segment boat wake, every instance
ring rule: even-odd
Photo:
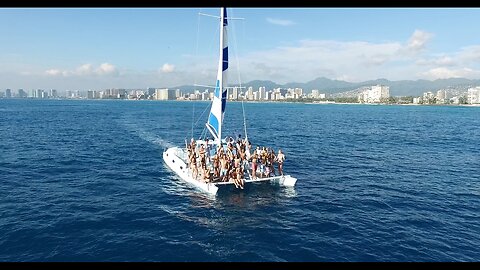
[[[162,148],[168,148],[176,146],[174,144],[147,130],[143,128],[139,125],[137,123],[127,122],[125,121],[121,123],[128,131],[135,134],[140,138],[146,141],[159,146]]]

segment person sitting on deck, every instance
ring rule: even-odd
[[[212,182],[212,178],[211,171],[209,167],[208,166],[205,170],[204,179],[206,183]]]
[[[243,171],[241,167],[239,166],[235,168],[236,181],[236,185],[237,185],[242,189],[244,189],[244,185],[245,183],[243,177]]]

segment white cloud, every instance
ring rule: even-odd
[[[442,56],[440,56],[429,59],[420,59],[416,61],[416,64],[420,65],[431,66],[454,66],[458,64],[456,60],[452,57],[444,55]]]
[[[242,57],[240,66],[247,67],[242,69],[243,82],[255,79],[266,79],[281,83],[296,81],[305,82],[322,76],[333,79],[345,79],[352,82],[381,78],[386,78],[390,80],[419,79],[432,79],[453,77],[480,78],[480,45],[465,47],[453,53],[432,53],[427,46],[434,34],[419,30],[415,30],[408,40],[402,41],[375,42],[353,41],[313,40],[303,40],[294,45],[278,47],[268,50],[254,52]]]
[[[114,65],[107,63],[103,63],[96,68],[91,64],[87,63],[79,66],[73,70],[69,70],[51,69],[45,71],[45,74],[51,76],[57,76],[61,75],[65,77],[70,76],[93,76],[98,75],[102,76],[111,75],[118,75],[118,70]]]
[[[296,23],[290,20],[280,19],[270,18],[266,18],[267,22],[268,22],[275,25],[288,26],[293,25]]]
[[[103,63],[95,70],[98,75],[118,75],[118,71],[116,67],[114,65],[107,63]]]
[[[480,70],[474,70],[470,68],[451,69],[443,67],[438,67],[440,68],[434,68],[422,73],[421,75],[429,79],[433,80],[437,79],[458,78],[478,78],[479,75],[480,77]]]
[[[48,69],[50,70],[46,70],[45,73],[48,75],[54,76],[61,75],[62,73],[62,71],[58,69]]]
[[[93,73],[93,69],[92,64],[84,64],[78,67],[77,68],[75,72],[76,75],[91,75]]]
[[[480,45],[475,45],[473,46],[469,46],[462,48],[460,52],[458,52],[458,59],[463,62],[468,63],[476,63],[480,62]]]
[[[161,72],[166,73],[170,73],[174,71],[175,70],[175,66],[171,64],[166,63],[162,66],[161,71]]]
[[[244,57],[241,66],[246,66],[251,68],[247,70],[243,69],[241,70],[250,77],[245,80],[254,79],[267,78],[282,83],[293,81],[308,81],[320,76],[331,78],[347,77],[353,80],[363,80],[366,78],[376,78],[380,76],[384,77],[387,70],[384,66],[393,61],[397,61],[402,59],[401,51],[402,47],[401,43],[390,42],[386,43],[374,43],[354,41],[350,42],[346,42],[322,40],[303,40],[296,46],[285,46],[266,51],[256,52]],[[379,70],[383,71],[378,74]]]
[[[480,77],[480,45],[467,46],[452,52],[440,52],[432,53],[427,46],[434,34],[416,29],[408,39],[381,42],[318,40],[302,40],[287,46],[279,46],[275,48],[238,55],[239,64],[235,63],[236,57],[231,58],[229,81],[237,84],[237,66],[239,67],[242,83],[254,80],[271,80],[281,84],[289,82],[306,82],[322,76],[328,78],[355,82],[381,78],[392,80],[415,79],[433,79],[459,77],[475,79]],[[110,63],[95,64],[85,63],[75,68],[65,69],[54,68],[48,69],[37,69],[32,76],[36,74],[37,78],[32,84],[44,82],[47,88],[56,88],[47,83],[62,85],[69,88],[127,87],[171,87],[193,83],[211,85],[215,81],[217,62],[217,55],[215,53],[190,59],[188,55],[183,57],[188,64],[163,64],[158,69],[146,71],[122,70],[122,76],[116,76],[114,80],[110,76],[119,74],[118,68]],[[24,77],[16,81],[25,81]]]
[[[421,50],[425,48],[426,44],[433,36],[433,34],[420,30],[415,30],[411,37],[410,38],[407,44],[407,49],[413,51],[417,51]]]

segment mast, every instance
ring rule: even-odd
[[[221,145],[222,131],[222,127],[228,91],[226,87],[227,83],[228,59],[227,26],[228,25],[226,8],[225,7],[221,9],[220,20],[220,35],[219,58],[217,77],[211,109],[206,126],[212,135],[217,145]]]

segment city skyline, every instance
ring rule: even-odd
[[[242,81],[269,80],[281,83],[309,81],[319,77],[355,82],[383,78],[395,80],[439,79],[457,77],[480,79],[480,32],[480,9],[469,8],[231,8],[228,16],[245,18],[229,24],[232,67],[231,79],[237,79],[237,58]],[[218,46],[216,20],[197,13],[218,15],[217,8],[75,8],[1,8],[0,13],[0,79],[0,88],[24,89],[35,88],[58,89],[80,89],[172,87],[197,83],[211,85],[215,78]]]

